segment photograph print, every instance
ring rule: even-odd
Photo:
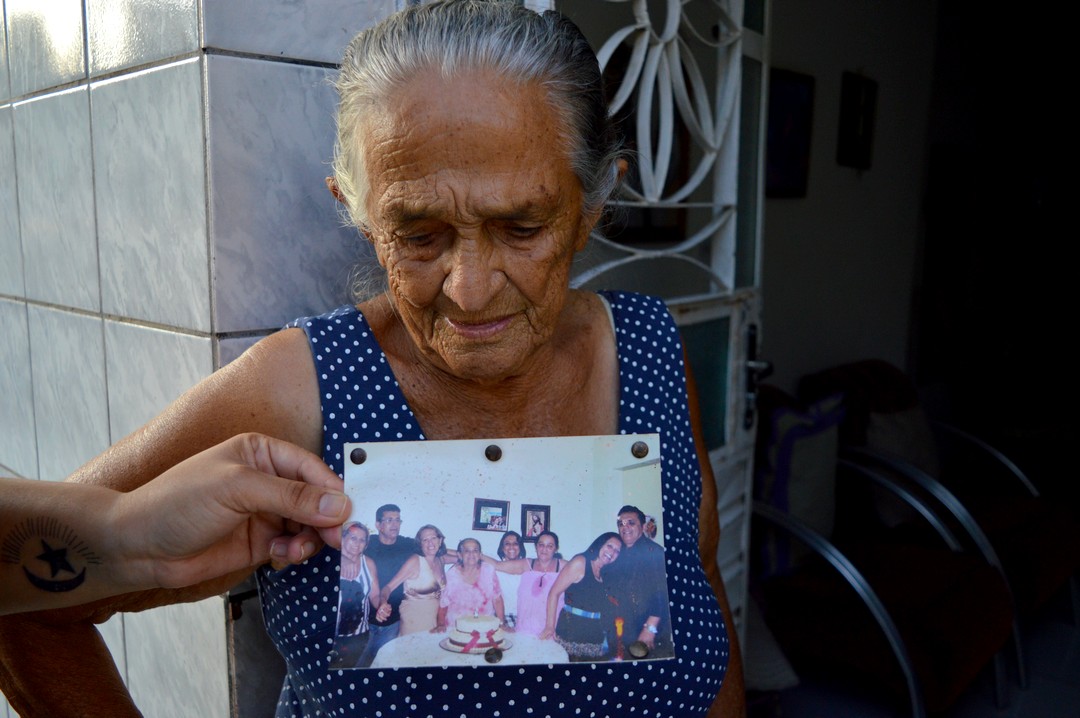
[[[664,542],[659,435],[641,435],[345,444],[345,481],[353,512],[343,527],[338,620],[328,665],[331,670],[431,666],[496,666],[669,659],[677,654],[671,634]],[[655,536],[645,533],[649,519]]]

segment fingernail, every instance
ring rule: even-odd
[[[302,561],[314,554],[315,550],[315,544],[311,542],[306,542],[302,544],[301,551],[301,556],[300,560]]]
[[[272,543],[270,551],[272,556],[285,558],[288,553],[288,544],[285,542],[280,541]]]
[[[335,493],[326,493],[320,498],[319,509],[319,513],[324,516],[335,518],[341,516],[344,510],[346,499],[345,494]]]

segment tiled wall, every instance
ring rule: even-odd
[[[294,316],[321,312],[346,301],[345,274],[366,250],[355,231],[345,228],[324,183],[332,142],[334,94],[328,82],[345,43],[355,32],[394,9],[398,0],[5,0],[0,35],[0,367],[0,474],[57,481],[153,416],[181,392]],[[260,673],[257,657],[267,655],[265,644],[229,646],[227,630],[224,600],[218,599],[116,617],[101,629],[135,700],[148,718],[163,716],[228,716],[236,699],[243,715],[265,715],[275,687],[251,688],[241,677]],[[257,607],[249,600],[241,620],[258,622]],[[8,705],[0,698],[0,717],[8,718]]]

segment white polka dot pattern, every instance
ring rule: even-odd
[[[661,439],[665,537],[669,593],[677,658],[665,661],[462,669],[458,668],[328,671],[328,655],[332,645],[337,605],[339,553],[329,547],[305,563],[276,572],[264,568],[257,575],[267,628],[289,668],[277,710],[278,718],[325,716],[441,716],[544,717],[629,715],[656,718],[705,714],[719,688],[729,660],[727,630],[701,567],[696,538],[701,479],[690,428],[681,343],[676,326],[661,300],[631,293],[605,292],[615,321],[620,371],[620,434],[659,432]],[[423,434],[362,314],[348,305],[325,315],[292,322],[307,332],[319,376],[325,437],[324,460],[339,475],[343,474],[342,451],[343,443],[424,439]]]

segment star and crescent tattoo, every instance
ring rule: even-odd
[[[3,539],[0,549],[0,562],[20,565],[28,582],[40,590],[55,593],[74,591],[86,581],[88,566],[101,564],[101,560],[75,533],[71,528],[54,519],[41,517],[26,520],[15,526]]]

